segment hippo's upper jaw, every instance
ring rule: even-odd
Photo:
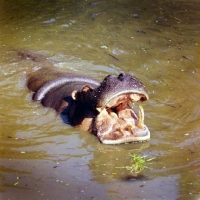
[[[121,74],[117,77],[111,76],[106,77],[102,83],[99,87],[95,89],[94,94],[94,98],[97,97],[96,108],[99,113],[95,119],[93,125],[93,129],[101,142],[104,144],[116,144],[136,142],[150,140],[150,133],[148,129],[144,124],[144,112],[142,106],[139,105],[138,114],[134,113],[132,106],[135,102],[140,101],[144,101],[148,99],[148,96],[142,83],[136,78],[128,74]]]

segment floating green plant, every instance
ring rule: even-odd
[[[133,172],[137,174],[138,173],[139,173],[145,169],[149,168],[149,167],[145,165],[145,163],[150,161],[156,158],[152,158],[147,160],[146,159],[145,160],[146,156],[141,156],[134,154],[129,153],[128,156],[132,157],[131,158],[130,163],[131,161],[131,165],[130,166],[126,166],[116,167],[117,168],[125,169],[131,172],[132,174]]]

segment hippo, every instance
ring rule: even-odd
[[[45,63],[41,68],[27,75],[27,85],[28,89],[34,92],[32,100],[40,102],[45,107],[49,107],[55,109],[61,116],[64,120],[63,116],[67,116],[67,123],[97,136],[100,142],[104,144],[119,144],[146,141],[150,140],[150,131],[144,123],[144,112],[143,107],[139,104],[137,113],[133,109],[133,105],[137,102],[142,102],[149,99],[145,86],[134,76],[127,73],[120,73],[118,76],[108,75],[100,82],[90,77],[79,75],[69,72],[62,71],[53,66],[52,62],[39,54],[30,52],[26,52],[20,51],[18,54],[24,58],[28,58],[35,62]]]

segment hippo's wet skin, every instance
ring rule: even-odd
[[[148,95],[143,84],[134,76],[122,73],[117,77],[109,75],[100,83],[96,80],[83,76],[75,75],[55,70],[52,66],[48,67],[48,62],[50,66],[53,63],[46,60],[44,57],[40,56],[39,62],[44,62],[45,66],[29,75],[27,81],[27,85],[30,90],[34,91],[33,100],[41,102],[43,106],[53,108],[58,112],[62,114],[67,114],[70,124],[80,128],[81,129],[91,132],[97,136],[102,143],[107,144],[117,144],[141,141],[145,141],[150,139],[150,133],[148,129],[144,124],[144,115],[143,108],[139,105],[138,114],[134,112],[132,107],[135,102],[148,100]],[[27,55],[28,59],[34,57],[33,61],[38,62],[37,53],[32,56],[30,52],[19,52],[19,55]]]

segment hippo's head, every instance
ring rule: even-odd
[[[133,105],[135,102],[148,100],[148,95],[143,84],[134,76],[127,74],[121,74],[117,77],[109,75],[104,79],[100,86],[94,89],[92,93],[92,100],[96,109],[99,113],[98,114],[93,121],[92,128],[93,133],[95,133],[101,142],[105,144],[115,144],[135,142],[141,141],[145,141],[150,139],[150,133],[148,129],[144,124],[144,112],[142,106],[139,106],[137,115],[133,110]]]

